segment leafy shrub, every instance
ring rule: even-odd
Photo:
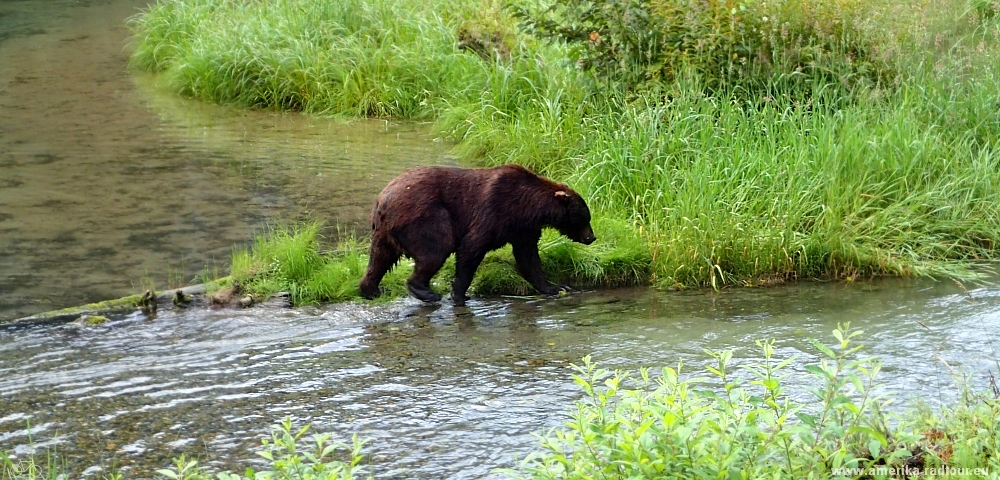
[[[310,429],[309,425],[293,431],[292,421],[288,418],[273,428],[270,441],[262,440],[264,449],[256,453],[271,464],[267,469],[258,472],[249,466],[243,475],[226,472],[217,473],[214,478],[221,480],[283,479],[290,480],[351,480],[362,474],[364,469],[361,464],[364,458],[361,452],[364,443],[355,436],[351,445],[331,441],[329,434],[317,434],[306,440],[305,435]],[[210,480],[214,477],[202,469],[195,460],[188,460],[183,455],[174,460],[175,466],[171,469],[157,470],[160,476],[173,480]],[[349,451],[347,461],[334,460],[333,455],[339,450]]]
[[[776,81],[782,84],[807,85],[815,81],[851,84],[861,81],[887,83],[895,78],[894,54],[897,50],[898,37],[885,21],[888,4],[858,0],[618,0],[606,2],[563,0],[554,0],[543,6],[521,4],[515,7],[517,14],[535,35],[563,41],[573,46],[577,64],[603,81],[622,82],[633,87],[651,81],[671,82],[691,75],[711,88],[729,85],[760,86]]]
[[[596,367],[587,357],[575,378],[585,393],[566,428],[555,429],[542,439],[543,452],[529,458],[515,476],[539,479],[753,478],[830,478],[840,468],[915,467],[948,465],[973,468],[994,465],[998,439],[997,420],[1000,408],[995,400],[954,409],[956,413],[937,416],[930,412],[902,428],[891,429],[881,409],[888,402],[873,393],[881,363],[875,358],[853,358],[860,348],[852,340],[862,333],[842,324],[833,332],[839,343],[834,349],[813,341],[824,357],[819,363],[805,366],[813,402],[800,402],[787,395],[784,384],[791,359],[775,360],[773,342],[759,342],[764,360],[741,367],[751,380],[747,382],[732,373],[732,351],[708,352],[716,362],[706,369],[712,376],[681,380],[681,366],[665,369],[654,379],[647,370],[640,370],[638,379],[626,372],[610,372]],[[962,450],[962,462],[941,452]]]

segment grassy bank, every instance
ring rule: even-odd
[[[233,253],[232,277],[245,292],[263,298],[278,291],[288,291],[297,305],[360,299],[359,283],[367,265],[368,244],[349,239],[342,239],[334,245],[320,236],[320,227],[314,224],[290,228],[277,228],[257,238],[252,246]],[[570,284],[578,288],[595,287],[612,287],[647,283],[649,277],[651,256],[644,242],[633,237],[631,226],[607,219],[595,220],[595,226],[603,232],[607,241],[590,248],[574,243],[552,231],[545,232],[539,244],[544,269],[550,282]],[[488,254],[477,273],[472,288],[477,294],[496,295],[533,295],[536,291],[517,273],[511,249],[506,247]],[[382,299],[408,295],[404,280],[412,273],[412,262],[404,258],[385,278],[381,284],[388,292]],[[450,258],[432,284],[438,292],[448,292],[454,275],[454,259]]]
[[[873,275],[966,275],[968,263],[995,259],[1000,238],[1000,172],[998,162],[1000,67],[996,62],[998,29],[992,10],[959,0],[931,2],[708,2],[715,10],[683,10],[687,2],[624,2],[647,17],[574,12],[571,2],[517,2],[506,8],[491,0],[314,1],[161,0],[131,23],[136,35],[133,67],[156,72],[180,93],[221,103],[331,115],[437,119],[439,132],[457,141],[457,150],[486,164],[516,162],[570,183],[588,199],[598,219],[630,229],[625,236],[597,231],[598,236],[639,239],[607,249],[637,248],[628,257],[650,256],[648,275],[634,276],[664,286],[756,284],[776,279]],[[546,4],[557,20],[583,14],[575,24],[596,30],[560,37],[541,27]],[[530,32],[517,28],[512,8],[536,22]],[[619,18],[654,18],[647,24],[615,25]],[[690,22],[669,22],[682,12]]]
[[[817,363],[801,365],[792,358],[776,358],[772,342],[760,342],[758,361],[734,366],[732,351],[705,352],[708,363],[699,377],[686,373],[680,365],[657,372],[608,372],[585,359],[574,378],[583,396],[568,412],[569,422],[542,435],[538,450],[507,476],[520,479],[795,478],[993,478],[1000,469],[1000,391],[965,392],[961,401],[940,412],[920,405],[886,411],[893,399],[886,396],[877,359],[859,357],[858,332],[844,325],[834,332],[837,342],[830,346],[813,342],[822,359]],[[212,474],[185,456],[175,459],[173,467],[159,471],[161,478],[238,480],[243,478],[350,479],[368,475],[379,466],[368,465],[357,437],[350,446],[331,442],[328,435],[306,436],[307,429],[295,429],[288,420],[275,427],[259,455],[269,462],[258,471]],[[0,480],[65,479],[65,467],[51,454],[46,461],[0,455]],[[808,385],[810,399],[787,394],[791,385]]]

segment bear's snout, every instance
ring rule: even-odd
[[[580,235],[576,238],[574,240],[585,245],[590,245],[596,240],[596,236],[591,228],[587,227],[586,229],[582,231]]]

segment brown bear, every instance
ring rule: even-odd
[[[567,186],[545,179],[518,165],[506,165],[493,168],[471,169],[444,167],[423,167],[410,170],[391,181],[378,196],[371,215],[372,235],[369,264],[360,285],[361,295],[370,299],[380,295],[379,282],[404,254],[415,261],[415,268],[406,285],[414,297],[427,302],[438,302],[442,297],[430,289],[430,281],[452,252],[456,254],[456,269],[451,296],[456,305],[465,305],[466,293],[475,272],[487,253],[511,243],[519,274],[542,294],[554,295],[568,287],[548,284],[542,270],[537,246],[543,227],[552,227],[576,242],[590,245],[596,238],[590,224],[591,214],[583,198]]]

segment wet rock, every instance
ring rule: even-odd
[[[82,315],[75,321],[81,325],[92,326],[100,325],[109,322],[110,320],[109,318],[104,316],[98,315]]]
[[[192,301],[190,297],[184,294],[183,290],[176,290],[173,295],[171,299],[172,304],[176,307],[183,307],[187,305]]]
[[[137,305],[144,314],[151,315],[155,315],[157,308],[157,297],[152,290],[146,290],[137,303]]]
[[[292,308],[293,304],[290,292],[279,292],[273,294],[263,301],[260,305],[265,307],[280,308]]]
[[[214,307],[224,307],[243,308],[251,306],[253,302],[252,296],[242,294],[241,287],[238,282],[234,282],[231,286],[218,290],[211,294],[209,301],[210,305]]]
[[[230,306],[233,302],[234,298],[238,298],[238,284],[229,287],[218,290],[212,293],[209,298],[211,306]]]

